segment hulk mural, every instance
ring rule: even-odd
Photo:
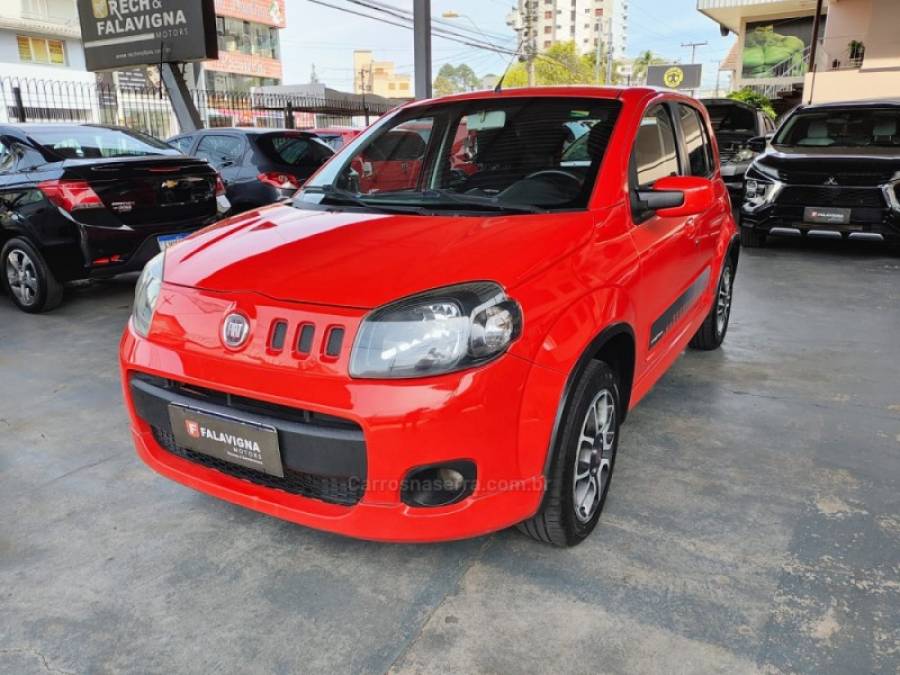
[[[772,76],[772,68],[782,63],[798,74],[802,74],[804,66],[804,50],[811,40],[813,17],[748,23],[746,27],[744,46],[742,54],[742,78],[763,78]]]

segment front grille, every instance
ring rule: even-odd
[[[787,185],[783,188],[775,200],[778,205],[813,206],[828,206],[852,208],[857,207],[884,208],[886,204],[882,191],[877,188],[855,188],[833,187],[798,186]]]
[[[170,431],[156,426],[151,426],[153,434],[158,444],[169,452],[189,461],[255,484],[302,496],[342,505],[353,505],[359,502],[363,495],[364,490],[363,481],[354,477],[340,477],[320,476],[294,471],[284,466],[284,478],[273,476],[202,454],[177,445],[174,437]]]
[[[784,182],[797,185],[806,185],[813,186],[824,185],[826,181],[833,180],[837,181],[841,187],[874,187],[890,181],[893,175],[893,171],[887,172],[848,172],[839,170],[835,172],[829,173],[818,171],[779,170],[779,174]]]

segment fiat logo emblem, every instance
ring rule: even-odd
[[[221,338],[224,345],[229,348],[236,349],[242,346],[246,341],[249,335],[250,326],[247,318],[243,315],[239,313],[231,313],[225,317],[222,325]]]

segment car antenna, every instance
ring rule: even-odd
[[[502,85],[505,78],[507,74],[513,63],[519,55],[520,50],[524,40],[520,40],[518,47],[515,51],[494,88],[494,93],[500,93],[502,90]]]

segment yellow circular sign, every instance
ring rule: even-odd
[[[684,81],[684,72],[680,67],[674,66],[669,68],[664,72],[663,81],[666,86],[672,88],[676,88]]]

